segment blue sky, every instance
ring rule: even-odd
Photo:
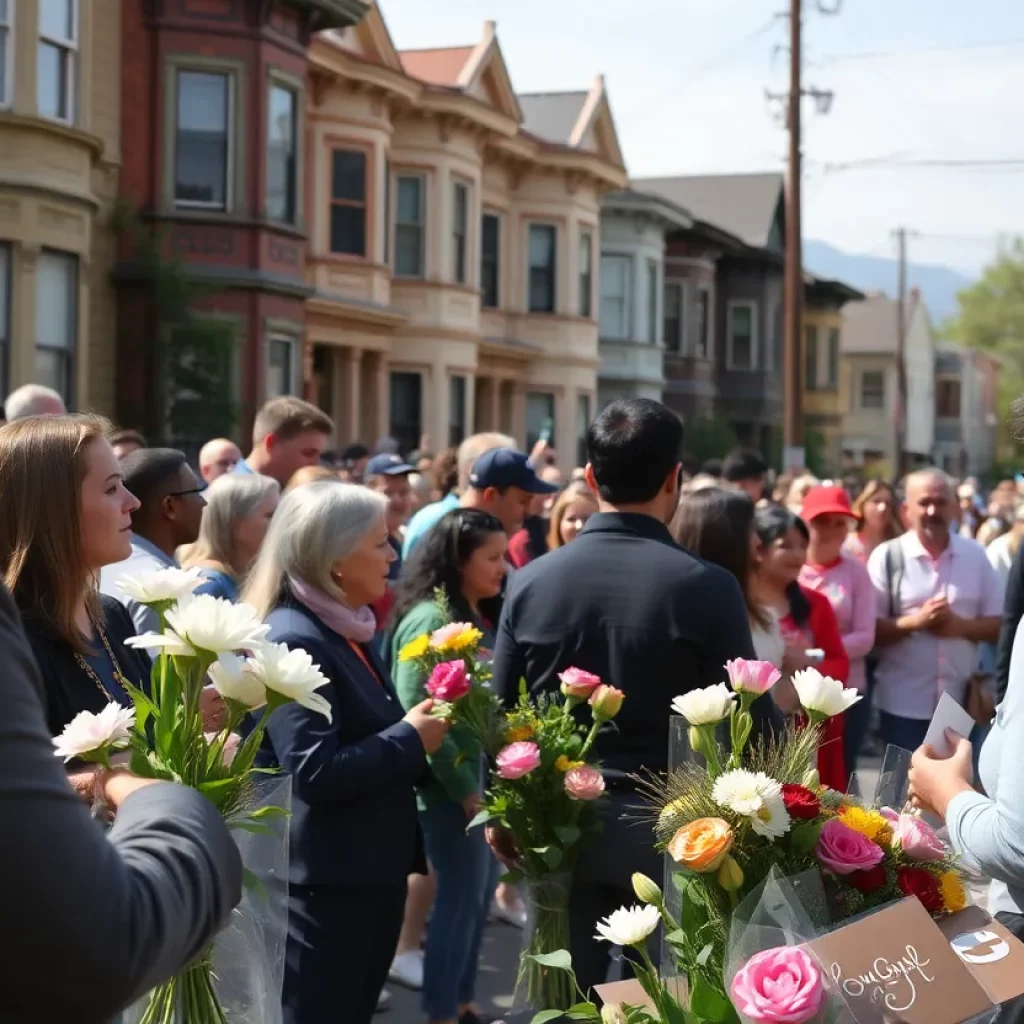
[[[902,224],[921,233],[911,244],[912,260],[945,263],[974,274],[996,251],[1000,235],[1024,234],[1024,170],[971,172],[928,168],[833,171],[826,166],[873,158],[1024,159],[1024,4],[1019,0],[844,0],[839,16],[822,16],[805,0],[805,84],[836,92],[831,114],[821,118],[805,105],[805,235],[854,252],[892,255],[891,229]],[[479,39],[485,19],[493,19],[517,91],[587,88],[597,73],[604,73],[629,171],[636,175],[757,171],[783,168],[786,135],[774,122],[763,92],[785,90],[788,54],[772,50],[788,41],[788,21],[774,17],[787,0],[426,0],[378,0],[398,48],[468,44]],[[891,56],[850,59],[870,52]]]

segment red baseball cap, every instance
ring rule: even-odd
[[[847,516],[852,519],[858,519],[857,515],[852,510],[848,496],[844,488],[840,486],[823,486],[819,485],[812,488],[805,496],[802,503],[801,518],[807,523],[822,515],[834,514]]]

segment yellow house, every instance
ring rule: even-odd
[[[109,278],[116,248],[108,217],[117,195],[121,104],[121,4],[92,0],[8,0],[0,6],[0,225],[0,397],[21,384],[35,381],[58,389],[71,407],[109,412],[114,406],[114,297]]]
[[[582,433],[594,412],[598,367],[597,288],[600,200],[606,189],[624,186],[626,175],[602,79],[580,93],[516,96],[491,21],[475,46],[397,52],[376,6],[358,26],[319,35],[310,50],[308,283],[314,291],[307,308],[307,368],[313,379],[312,397],[336,416],[339,444],[393,435],[405,451],[423,444],[437,450],[479,429],[503,429],[527,446],[548,429],[564,467],[575,465]]]
[[[802,368],[802,405],[805,429],[805,444],[809,457],[817,456],[821,466],[815,467],[830,475],[838,475],[841,469],[842,429],[843,417],[847,410],[842,397],[848,392],[841,388],[840,344],[843,320],[841,310],[846,302],[862,299],[863,294],[840,282],[824,280],[805,273],[805,278],[801,364]]]

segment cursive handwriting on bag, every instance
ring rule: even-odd
[[[921,960],[915,946],[907,944],[906,955],[894,962],[880,956],[875,960],[870,971],[843,980],[841,964],[834,962],[830,966],[830,974],[834,981],[840,985],[844,994],[852,998],[860,998],[867,994],[873,1003],[882,1002],[889,1011],[900,1013],[912,1007],[917,997],[916,977],[928,984],[935,980],[923,970],[931,960]],[[903,983],[907,987],[901,991],[900,987]]]

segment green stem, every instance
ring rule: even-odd
[[[579,760],[584,760],[592,745],[596,736],[601,723],[595,719],[589,731],[580,753]]]

